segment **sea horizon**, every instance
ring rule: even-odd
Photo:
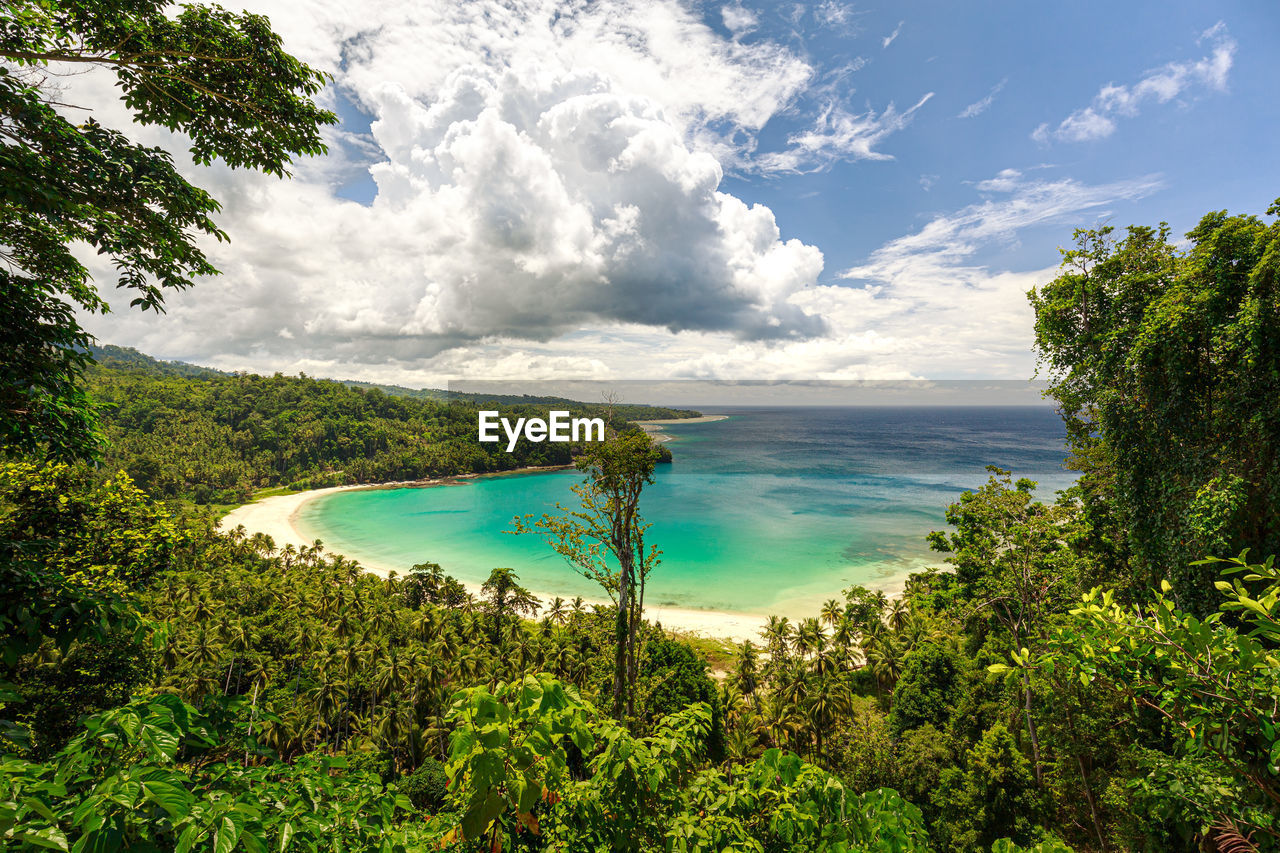
[[[646,539],[664,552],[648,583],[646,605],[653,612],[669,607],[740,614],[812,615],[822,602],[854,584],[890,591],[898,589],[912,571],[945,564],[945,555],[930,551],[925,537],[930,530],[945,529],[945,506],[987,481],[987,464],[1039,481],[1038,496],[1048,501],[1075,478],[1060,466],[1066,455],[1065,429],[1050,406],[805,405],[801,406],[702,406],[698,410],[727,420],[663,425],[675,459],[659,468],[640,505],[652,527]],[[465,480],[456,485],[342,491],[304,503],[293,521],[304,534],[353,559],[405,574],[416,563],[433,562],[465,582],[478,586],[495,566],[514,568],[524,585],[544,596],[603,598],[600,587],[577,573],[535,535],[510,535],[514,516],[555,511],[555,502],[574,507],[571,486],[582,478],[575,470]]]

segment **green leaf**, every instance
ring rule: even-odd
[[[166,811],[172,819],[176,820],[189,815],[192,798],[188,792],[169,783],[158,781],[146,781],[142,786],[145,796]]]
[[[223,818],[215,836],[214,853],[230,853],[235,847],[240,835],[240,830],[228,815]]]
[[[65,835],[58,827],[45,827],[39,830],[31,831],[20,831],[14,834],[15,838],[46,849],[69,851],[69,845]]]

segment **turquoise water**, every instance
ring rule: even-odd
[[[939,408],[739,409],[724,421],[667,426],[675,462],[660,467],[640,506],[652,526],[647,539],[663,550],[663,561],[650,578],[646,604],[743,612],[811,614],[817,604],[851,584],[888,586],[925,564],[941,565],[940,556],[929,552],[924,535],[945,526],[945,505],[986,481],[985,465],[995,464],[1038,481],[1042,498],[1070,484],[1073,475],[1061,468],[1065,439],[1060,419],[1049,408]],[[488,477],[447,486],[338,492],[306,504],[297,520],[304,533],[353,558],[401,570],[430,560],[464,581],[480,583],[494,566],[513,567],[527,587],[547,596],[602,598],[599,587],[577,574],[538,537],[508,535],[513,515],[554,511],[555,502],[572,504],[570,486],[582,478],[576,471]]]

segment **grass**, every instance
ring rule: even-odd
[[[706,637],[699,634],[676,631],[670,631],[669,634],[675,638],[687,643],[707,662],[712,672],[728,672],[732,670],[737,658],[738,646],[732,641],[720,638]]]

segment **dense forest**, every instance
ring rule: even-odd
[[[5,774],[0,786],[0,826],[12,848],[82,849],[975,850],[1279,850],[1280,573],[1270,559],[1278,432],[1270,426],[1280,360],[1266,329],[1276,321],[1280,225],[1211,213],[1178,252],[1153,230],[1080,232],[1058,278],[1033,292],[1039,344],[1070,427],[1079,483],[1050,505],[1034,500],[1031,484],[995,467],[985,488],[958,496],[931,542],[948,566],[912,576],[898,599],[851,587],[807,619],[771,618],[758,643],[743,644],[718,680],[695,645],[643,623],[629,713],[608,712],[616,621],[611,609],[554,600],[531,622],[535,601],[512,571],[498,568],[477,597],[425,560],[404,578],[378,579],[344,558],[288,548],[169,509],[125,476],[13,456],[0,478],[0,544],[5,550]],[[323,417],[327,399],[394,405],[390,397],[307,380],[141,376],[104,379],[158,391],[132,399],[129,417],[141,421],[167,397],[251,412],[232,394],[294,396]],[[1175,446],[1152,437],[1187,422],[1175,401],[1219,414]],[[306,417],[279,421],[281,446],[310,443]],[[1132,370],[1177,358],[1178,369],[1138,378]],[[1161,494],[1160,531],[1147,513],[1148,487]],[[362,422],[338,409],[326,413],[334,425]]]
[[[285,177],[293,159],[325,151],[323,129],[338,118],[313,102],[330,78],[288,54],[264,17],[211,6],[131,3],[11,3],[0,32],[0,182],[0,340],[0,841],[6,850],[113,851],[786,851],[1280,851],[1280,357],[1280,223],[1215,211],[1177,243],[1166,226],[1078,231],[1055,278],[1030,292],[1040,364],[1067,425],[1077,484],[1049,504],[1034,499],[1033,484],[993,465],[985,487],[958,495],[931,541],[940,566],[911,576],[895,599],[857,587],[834,591],[820,612],[796,621],[776,616],[713,677],[700,644],[644,621],[645,578],[662,567],[641,512],[660,451],[617,410],[608,440],[562,451],[524,446],[510,460],[475,443],[475,401],[441,401],[302,377],[229,375],[118,353],[96,366],[83,316],[108,309],[82,259],[90,249],[111,263],[134,309],[161,311],[166,294],[217,272],[199,246],[227,237],[212,220],[219,202],[181,176],[169,155],[92,121],[67,119],[49,65],[72,60],[113,76],[135,121],[180,132],[194,160]],[[495,568],[476,595],[423,556],[406,576],[378,578],[345,558],[219,527],[192,502],[244,500],[263,487],[397,479],[571,461],[583,473],[576,506],[517,522],[601,585],[612,606],[537,600],[512,568]]]
[[[513,405],[509,396],[488,403],[478,394],[455,400],[393,396],[376,387],[351,387],[343,383],[300,376],[229,374],[176,362],[161,362],[124,348],[106,347],[92,350],[101,361],[87,370],[87,389],[98,404],[106,444],[100,462],[109,470],[124,470],[151,495],[161,498],[183,498],[199,504],[233,504],[248,501],[256,490],[273,487],[300,489],[334,485],[416,480],[447,475],[504,471],[527,466],[567,465],[582,448],[567,443],[533,443],[522,437],[511,454],[504,446],[476,442],[477,411],[495,407],[508,417],[545,417],[550,408],[565,408],[577,416],[602,417],[618,430],[635,418],[695,417],[698,412],[622,404],[596,404],[534,398]]]

